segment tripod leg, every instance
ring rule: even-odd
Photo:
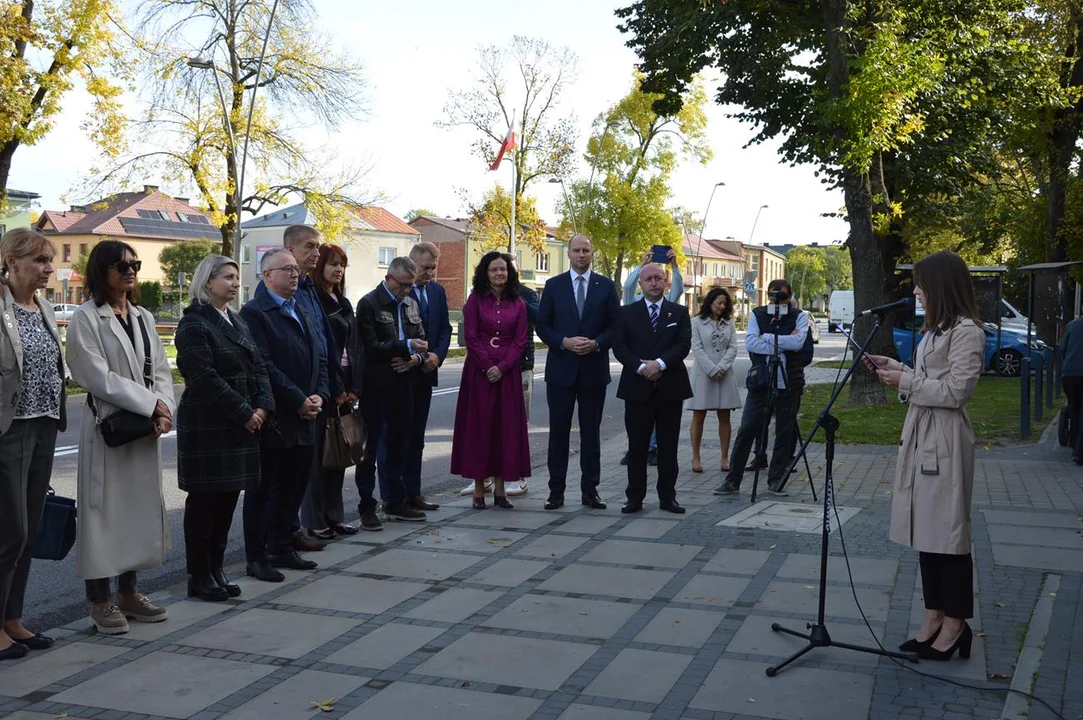
[[[834,647],[838,647],[850,650],[872,654],[882,655],[912,662],[918,662],[918,656],[914,653],[905,653],[882,650],[878,647],[874,648],[860,646],[846,643],[838,642],[832,640],[830,645]]]
[[[807,453],[803,452],[802,457],[806,471],[809,485],[814,501],[818,501],[817,495],[813,481],[810,465],[808,460]],[[799,440],[802,434],[798,420],[795,417],[794,426],[794,433],[799,443]]]
[[[779,664],[766,668],[765,673],[768,677],[773,677],[781,670],[813,649],[813,645],[809,644]]]

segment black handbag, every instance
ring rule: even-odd
[[[68,555],[76,540],[76,522],[77,512],[75,500],[56,495],[54,490],[50,487],[47,494],[33,552],[33,558],[37,559],[61,561]]]
[[[127,410],[119,410],[104,418],[99,417],[92,397],[88,392],[87,401],[93,415],[107,446],[116,447],[153,435],[155,431],[154,417],[146,417]],[[145,388],[152,388],[151,374],[152,370],[150,340],[141,314],[138,318],[144,349],[144,366],[143,371]]]
[[[768,364],[753,364],[746,376],[746,386],[747,390],[755,392],[768,390],[771,382]]]

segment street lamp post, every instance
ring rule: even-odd
[[[232,258],[239,262],[240,254],[241,231],[240,224],[241,182],[238,170],[237,155],[237,146],[229,110],[219,78],[219,72],[212,60],[200,57],[194,57],[187,60],[187,65],[195,69],[210,70],[213,77],[223,114],[223,122],[225,126],[229,148],[229,155],[230,173],[234,179],[233,200],[237,215],[234,228],[234,236]]]
[[[758,208],[750,234],[748,244],[751,245],[755,230],[758,223],[758,220],[763,209],[767,209],[768,205],[764,204]],[[763,263],[761,260],[757,280],[763,279],[764,273]]]
[[[714,195],[718,187],[725,186],[725,182],[720,181],[713,185],[707,206],[702,218],[697,236],[696,253],[694,257],[693,272],[693,286],[699,289],[699,283],[697,280],[697,267],[701,262],[701,246],[710,208],[713,201]]]
[[[576,220],[576,214],[566,190],[566,186],[562,177],[551,177],[548,182],[555,184],[560,184],[565,202],[567,211],[571,218],[574,233],[578,234],[578,228]]]

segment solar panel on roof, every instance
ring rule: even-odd
[[[143,234],[186,239],[217,239],[217,231],[208,224],[172,222],[139,217],[135,218],[121,217],[119,220],[127,233],[135,235]]]

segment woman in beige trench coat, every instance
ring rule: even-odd
[[[902,644],[900,649],[917,652],[924,659],[949,660],[957,649],[963,659],[969,658],[973,634],[966,620],[973,616],[973,577],[970,511],[974,471],[974,435],[965,407],[976,388],[983,363],[985,336],[979,322],[977,304],[969,271],[964,261],[954,253],[942,250],[921,260],[913,268],[914,293],[926,309],[924,336],[917,349],[914,369],[884,356],[868,355],[866,361],[887,385],[898,388],[900,400],[910,404],[904,424],[893,489],[890,537],[892,541],[918,549],[926,612],[917,637]]]
[[[88,406],[81,428],[77,474],[79,514],[76,549],[77,574],[86,580],[87,597],[91,604],[91,621],[100,633],[112,634],[128,632],[128,618],[143,622],[165,621],[167,612],[136,591],[136,571],[162,566],[170,547],[162,487],[159,436],[170,430],[175,404],[171,372],[151,313],[132,302],[139,264],[133,248],[118,241],[102,241],[93,248],[86,266],[87,289],[92,299],[75,311],[68,330],[66,357],[72,378],[88,391]],[[108,447],[91,413],[103,419],[122,409],[153,419],[154,434],[116,447]],[[144,328],[150,352],[150,385],[144,383]],[[118,576],[118,591],[114,599],[110,589],[111,577]]]

